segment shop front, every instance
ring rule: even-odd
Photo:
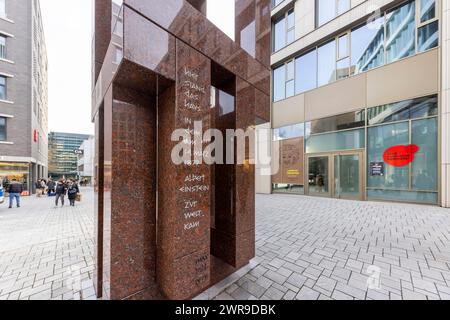
[[[8,186],[14,179],[23,185],[24,195],[29,194],[30,188],[29,189],[30,177],[30,163],[6,162],[0,162],[0,178],[3,182],[3,186],[6,191]]]
[[[286,192],[342,199],[363,200],[382,200],[417,203],[438,204],[439,198],[438,183],[438,100],[436,95],[360,110],[274,130],[274,146],[280,149],[279,165],[280,170],[272,178],[274,192]]]

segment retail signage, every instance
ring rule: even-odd
[[[34,130],[33,138],[34,142],[37,142],[37,130]]]
[[[370,172],[371,176],[384,176],[384,163],[382,162],[371,162],[370,165]]]
[[[74,152],[74,154],[79,155],[83,155],[84,153],[84,151],[80,149],[75,149]]]
[[[384,162],[392,166],[397,167],[402,167],[408,165],[414,161],[415,155],[420,149],[417,145],[398,145],[388,148],[385,152],[383,158],[384,158]]]

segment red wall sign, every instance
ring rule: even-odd
[[[34,130],[34,134],[33,139],[34,137],[34,142],[37,142],[37,130]]]
[[[386,150],[383,157],[385,162],[390,165],[397,167],[402,167],[407,165],[413,162],[416,154],[420,149],[417,145],[397,145],[399,146],[394,146]]]

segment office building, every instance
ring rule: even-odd
[[[260,192],[284,192],[345,199],[392,201],[450,206],[450,76],[450,2],[439,0],[409,0],[405,1],[379,0],[281,0],[273,2],[271,11],[272,21],[272,89],[271,126],[273,130],[273,150],[280,149],[280,156],[274,159],[281,170],[274,171],[272,177],[259,177],[256,188]]]
[[[68,133],[50,132],[48,137],[49,145],[48,149],[49,169],[49,177],[53,179],[66,178],[78,178],[79,173],[78,170],[78,159],[80,152],[80,148],[84,141],[85,141],[93,137],[88,135]]]
[[[78,174],[80,179],[85,179],[90,184],[94,175],[94,167],[95,145],[95,139],[92,135],[91,137],[82,143],[78,151]]]
[[[48,164],[48,143],[47,138],[48,132],[47,57],[39,0],[1,0],[0,5],[0,176],[7,182],[14,178],[23,183],[25,192],[32,192],[34,188],[34,182],[39,178],[47,178]]]

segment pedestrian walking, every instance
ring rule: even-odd
[[[61,199],[61,206],[64,206],[64,198],[66,194],[67,188],[67,187],[63,180],[59,180],[56,186],[55,192],[56,194],[55,205],[57,208],[59,200]]]
[[[55,192],[56,182],[51,179],[49,179],[49,181],[47,185],[48,191],[48,196],[52,196]]]
[[[36,195],[38,198],[41,197],[41,180],[39,179],[35,182],[36,194]]]
[[[70,206],[75,206],[75,202],[78,194],[80,193],[79,188],[76,182],[72,180],[69,183],[68,192],[67,190],[69,200],[70,202]]]
[[[18,209],[20,206],[20,198],[23,191],[23,187],[16,179],[12,179],[12,181],[10,185],[8,186],[9,200],[9,209],[11,209],[12,208],[14,199],[16,200],[16,204]]]
[[[1,178],[0,179],[0,204],[3,204],[4,200],[4,193],[3,182]]]

